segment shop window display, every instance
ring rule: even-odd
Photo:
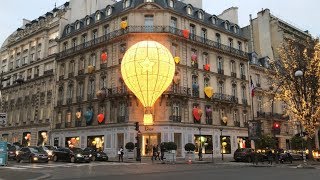
[[[31,133],[29,132],[24,132],[23,134],[22,145],[26,147],[26,146],[30,146],[31,144]]]
[[[199,153],[200,147],[200,142],[201,144],[201,149],[203,154],[212,154],[213,147],[212,140],[212,136],[210,135],[195,135],[194,138],[195,145],[196,147],[195,152]]]
[[[251,146],[250,142],[248,138],[249,137],[239,137],[237,138],[238,148],[250,148]]]
[[[220,136],[220,143],[221,143],[220,145],[221,149],[221,153],[224,154],[231,154],[231,145],[230,136]]]
[[[67,137],[65,142],[66,142],[65,146],[70,148],[79,147],[80,147],[80,138],[78,137]]]
[[[104,150],[104,136],[89,136],[87,139],[87,147],[91,147],[97,150],[102,151]]]
[[[39,131],[38,134],[38,146],[41,146],[49,144],[48,143],[48,136],[47,131]]]

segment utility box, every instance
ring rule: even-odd
[[[8,158],[7,151],[7,142],[0,141],[0,166],[6,166],[7,164],[7,156]]]

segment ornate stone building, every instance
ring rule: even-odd
[[[243,32],[248,39],[250,39],[249,48],[250,55],[249,53],[250,65],[249,72],[256,89],[253,101],[254,113],[255,119],[262,121],[262,129],[264,134],[269,134],[276,137],[277,141],[277,147],[285,149],[290,149],[290,140],[292,136],[300,132],[300,128],[298,124],[295,124],[289,121],[289,117],[284,115],[284,110],[285,106],[284,103],[274,100],[274,93],[277,87],[271,87],[272,83],[274,80],[270,74],[272,74],[272,69],[270,66],[270,61],[277,60],[279,57],[277,50],[287,38],[292,38],[305,40],[312,37],[307,31],[303,31],[299,29],[279,18],[271,14],[269,9],[266,9],[259,12],[256,18],[251,19],[251,25],[243,28]],[[273,131],[273,127],[275,123],[280,124],[280,134]]]
[[[55,71],[55,56],[58,51],[58,45],[56,41],[59,35],[60,19],[65,13],[69,3],[55,9],[49,12],[32,21],[24,20],[23,26],[19,28],[11,35],[7,39],[1,48],[0,61],[3,73],[3,79],[8,79],[2,82],[2,91],[1,108],[0,112],[6,112],[8,119],[6,127],[0,127],[0,133],[3,139],[12,142],[18,142],[25,145],[49,144],[49,133],[51,129],[51,123],[53,118],[53,114],[55,81],[54,77]]]
[[[116,156],[117,149],[129,142],[135,142],[136,132],[134,126],[135,121],[140,123],[142,155],[146,156],[152,154],[152,146],[168,141],[174,141],[178,144],[177,156],[184,156],[184,145],[190,142],[195,143],[197,147],[196,152],[203,151],[204,157],[211,156],[212,148],[215,157],[223,152],[231,158],[236,148],[248,146],[247,134],[247,126],[250,113],[248,70],[247,41],[238,25],[206,13],[200,9],[176,0],[156,0],[152,1],[138,0],[124,0],[105,7],[93,13],[67,24],[59,41],[60,48],[56,59],[57,63],[56,102],[54,110],[54,119],[51,137],[51,144],[59,146],[77,146],[83,148],[89,146],[100,148],[107,152],[111,157]],[[180,61],[176,66],[176,74],[171,86],[167,90],[156,102],[152,110],[155,123],[151,126],[143,126],[143,107],[137,98],[126,87],[121,77],[120,66],[122,58],[128,48],[141,40],[155,40],[170,49],[175,59]],[[214,95],[209,94],[213,89]],[[205,88],[208,95],[204,93]]]

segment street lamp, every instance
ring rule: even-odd
[[[200,144],[198,156],[199,156],[199,161],[202,161],[202,140],[201,131],[201,127],[198,127],[199,131],[200,139],[199,138]]]
[[[221,152],[221,156],[223,162],[224,160],[224,155],[222,146],[222,142],[220,142]],[[221,131],[220,136],[220,141],[222,141],[222,134],[223,128],[220,128],[220,133]]]

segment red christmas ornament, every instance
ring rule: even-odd
[[[107,60],[107,54],[108,53],[104,52],[101,54],[101,59],[103,62]]]
[[[183,37],[188,39],[190,34],[188,29],[183,29],[185,30],[182,30]]]
[[[206,64],[204,67],[205,70],[208,71],[210,70],[210,64]]]
[[[193,112],[194,119],[195,118],[198,122],[201,118],[202,113],[200,116],[199,111],[200,110],[196,107],[194,107],[192,112]]]
[[[102,123],[105,117],[104,118],[104,114],[99,114],[97,117],[99,123]]]
[[[197,61],[197,55],[196,54],[192,54],[191,57],[192,61]]]

